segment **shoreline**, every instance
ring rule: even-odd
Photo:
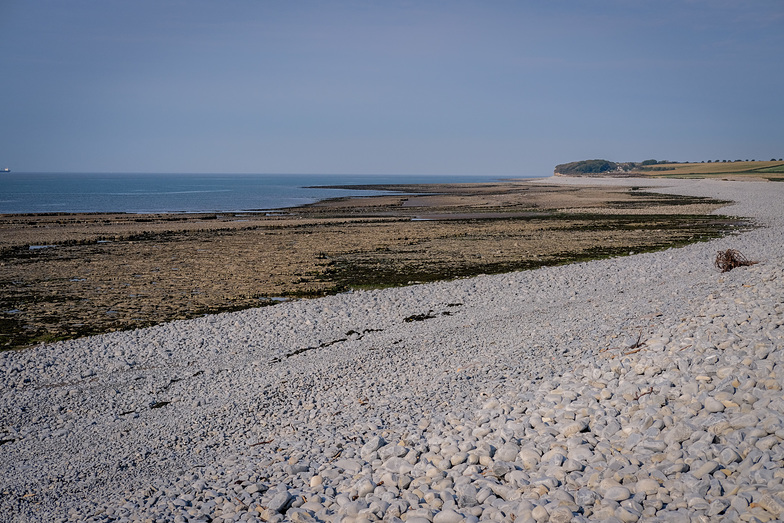
[[[345,294],[171,323],[133,332],[119,332],[0,354],[2,432],[0,450],[0,519],[82,520],[208,518],[230,520],[245,514],[260,521],[422,518],[432,522],[488,519],[605,521],[609,519],[665,521],[688,517],[771,520],[781,518],[784,445],[784,405],[781,401],[784,329],[782,304],[784,227],[782,190],[760,185],[690,182],[656,190],[737,199],[730,212],[753,217],[765,226],[741,234],[658,252],[499,275]],[[721,274],[711,265],[717,249],[738,248],[760,264]]]
[[[334,175],[327,174],[305,175],[246,174],[218,173],[210,174],[188,173],[132,173],[120,174],[92,173],[17,173],[14,180],[7,180],[4,202],[0,202],[0,214],[90,214],[123,212],[129,214],[231,214],[297,207],[337,197],[356,196],[369,196],[361,191],[323,190],[319,189],[344,183],[363,187],[373,183],[390,184],[482,183],[497,180],[495,176],[445,175]],[[39,187],[49,187],[51,191],[39,194],[30,184]],[[82,193],[90,194],[87,202],[78,196]],[[53,196],[66,192],[65,199]]]
[[[708,216],[719,204],[693,198],[661,196],[641,190],[562,187],[542,180],[475,184],[397,185],[402,194],[331,199],[279,213],[129,215],[123,214],[0,216],[0,322],[4,328],[4,349],[116,330],[126,330],[174,320],[271,304],[270,298],[316,297],[355,289],[394,286],[530,269],[537,267],[664,248],[716,236],[744,225],[739,221]]]

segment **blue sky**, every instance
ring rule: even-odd
[[[784,3],[780,0],[659,0],[437,1],[89,0],[1,0],[0,5],[0,165],[19,171],[41,171],[478,174],[509,176],[551,175],[554,164],[591,158],[630,162],[652,158],[682,161],[784,157],[784,30]]]

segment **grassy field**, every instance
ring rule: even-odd
[[[747,179],[754,178],[775,181],[784,181],[784,161],[743,161],[739,162],[731,162],[668,164],[651,166],[638,172],[647,176],[682,178],[716,178],[732,180],[737,179]]]

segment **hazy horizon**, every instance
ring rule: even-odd
[[[762,160],[784,156],[784,104],[781,100],[784,4],[777,0],[664,0],[656,3],[621,0],[530,2],[403,2],[309,1],[280,3],[239,0],[230,3],[157,1],[9,0],[0,5],[0,166],[19,172],[218,173],[550,176],[556,164],[598,157],[619,162],[652,159],[685,162],[744,158]]]

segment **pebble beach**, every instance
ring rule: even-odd
[[[754,218],[756,229],[676,249],[527,271],[303,300],[0,353],[0,521],[176,521],[393,521],[446,523],[464,521],[784,521],[784,183],[695,180],[585,179],[554,177],[546,183],[635,185],[673,194],[711,197],[736,202],[717,213]],[[757,264],[722,273],[713,264],[717,251],[736,248]]]

